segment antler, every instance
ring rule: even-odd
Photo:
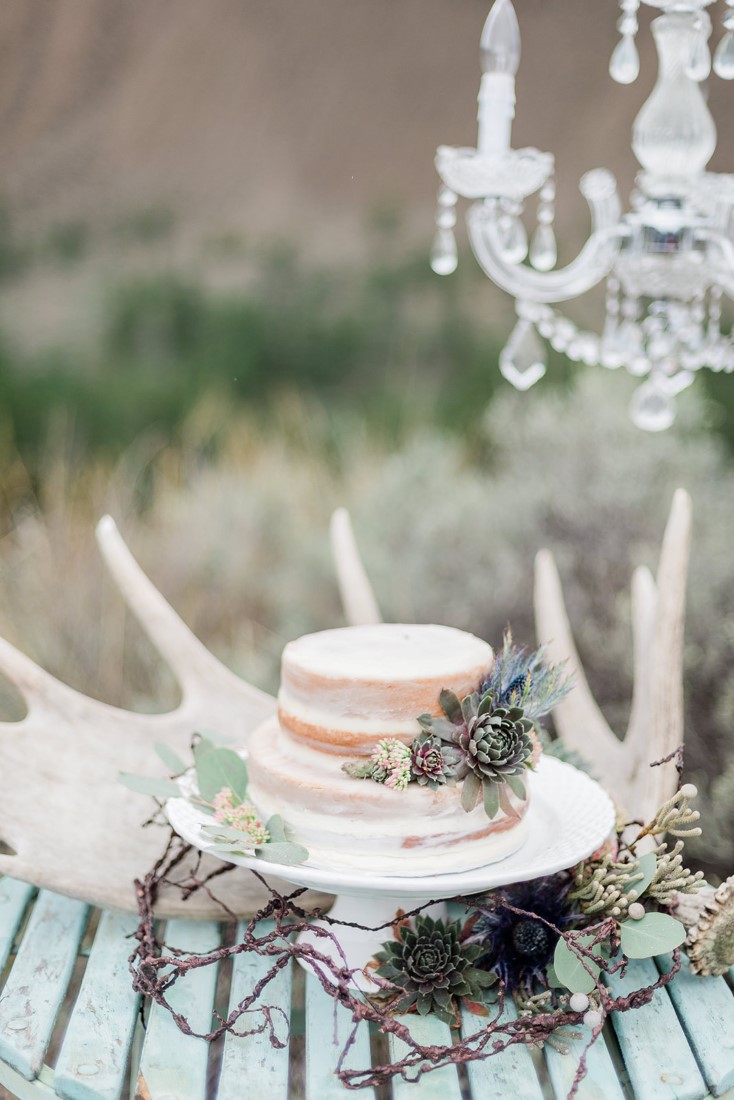
[[[367,625],[382,622],[382,617],[369,580],[360,556],[348,511],[344,508],[339,508],[333,513],[330,527],[332,554],[334,560],[342,603],[347,621],[351,625]]]
[[[275,711],[275,699],[233,675],[204,648],[147,578],[133,558],[110,517],[103,518],[96,531],[101,552],[125,600],[178,679],[182,699],[177,709],[165,714],[135,714],[92,699],[57,680],[0,638],[0,670],[20,689],[27,707],[27,716],[18,723],[0,723],[0,773],[4,785],[0,805],[0,872],[104,906],[134,910],[136,906],[133,884],[160,856],[162,834],[155,828],[140,828],[148,808],[142,798],[117,782],[118,771],[148,774],[155,768],[154,741],[162,741],[185,757],[193,731],[212,728],[241,746],[256,725]],[[242,916],[250,915],[265,901],[266,893],[253,876],[233,875],[220,879],[216,890],[229,909]],[[220,919],[224,911],[201,890],[184,903],[176,890],[161,895],[159,915]],[[187,867],[179,868],[179,877],[186,878]],[[220,866],[212,860],[207,869]]]
[[[634,657],[634,688],[629,728],[623,741],[614,734],[594,699],[580,663],[564,603],[559,575],[551,551],[541,550],[536,557],[535,590],[536,632],[552,663],[565,662],[575,687],[553,712],[557,728],[565,743],[586,759],[608,789],[628,811],[647,820],[676,789],[677,775],[673,761],[653,768],[649,765],[670,755],[683,741],[682,653],[686,580],[691,520],[691,504],[689,495],[681,488],[675,493],[662,547],[657,583],[648,569],[640,566],[632,577],[632,609]],[[348,513],[340,508],[332,518],[332,547],[347,621],[354,625],[379,621],[379,610],[357,548]]]
[[[630,721],[625,739],[619,740],[608,726],[591,694],[575,648],[562,595],[560,582],[552,554],[544,549],[536,557],[535,611],[538,640],[545,645],[552,661],[565,660],[575,682],[574,690],[557,706],[553,716],[563,740],[582,755],[620,803],[634,815],[647,819],[676,789],[677,775],[673,761],[653,768],[649,765],[670,755],[684,741],[682,669],[685,593],[691,525],[691,500],[681,488],[675,493],[665,533],[656,583],[648,569],[639,568],[632,580],[632,605],[634,656],[634,690]]]

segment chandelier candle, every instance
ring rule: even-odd
[[[458,263],[454,232],[457,196],[472,200],[467,217],[469,238],[478,263],[493,282],[514,297],[518,321],[500,357],[500,371],[517,389],[526,390],[546,374],[546,342],[576,362],[624,370],[642,380],[631,401],[630,414],[637,426],[654,432],[670,427],[675,417],[675,396],[692,383],[699,369],[734,372],[734,339],[721,329],[722,297],[734,298],[734,176],[705,171],[716,146],[716,129],[699,84],[713,72],[722,79],[734,79],[734,0],[727,0],[721,38],[712,64],[709,42],[713,27],[707,9],[714,0],[642,0],[661,11],[651,24],[659,61],[658,80],[633,125],[632,148],[640,166],[628,212],[623,212],[613,175],[605,169],[589,170],[579,184],[591,212],[591,233],[579,256],[560,269],[553,226],[555,191],[553,155],[533,148],[514,150],[510,145],[515,106],[515,78],[521,55],[519,26],[511,0],[495,0],[482,32],[477,149],[439,146],[435,163],[442,181],[431,265],[436,274],[452,274]],[[640,0],[621,0],[620,40],[610,59],[609,75],[620,84],[633,84],[640,70],[636,41]],[[599,333],[581,330],[557,308],[606,280],[606,314]],[[522,218],[527,199],[537,194],[537,227],[530,241]]]

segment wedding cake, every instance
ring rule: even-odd
[[[278,715],[254,730],[249,743],[249,798],[264,820],[279,813],[293,839],[308,848],[311,862],[332,868],[391,874],[424,875],[466,870],[502,859],[519,848],[526,836],[527,793],[516,777],[531,763],[532,733],[520,710],[487,706],[480,690],[492,671],[492,647],[470,634],[445,626],[382,624],[330,630],[305,636],[287,645],[282,657]]]

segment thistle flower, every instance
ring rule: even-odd
[[[415,930],[405,926],[399,929],[400,939],[384,943],[383,950],[375,956],[381,964],[376,971],[377,975],[388,980],[400,990],[393,1008],[395,1012],[406,1012],[414,1008],[422,1015],[434,1012],[441,1020],[458,1027],[457,997],[479,1002],[484,1000],[484,991],[497,980],[488,973],[474,968],[473,963],[481,953],[481,947],[462,944],[460,940],[460,921],[448,922],[418,915],[415,920]]]
[[[511,708],[518,707],[522,708],[524,715],[534,723],[547,714],[566,696],[572,685],[562,666],[552,666],[545,663],[543,647],[529,652],[525,648],[514,646],[509,628],[504,635],[502,652],[496,657],[490,674],[481,685],[480,694],[491,692],[495,697],[498,705]]]
[[[571,905],[569,892],[571,881],[568,875],[560,874],[502,888],[489,895],[476,906],[479,914],[467,939],[468,943],[479,945],[482,949],[476,965],[492,971],[503,981],[508,992],[519,990],[531,993],[534,980],[545,982],[545,972],[552,959],[559,936],[543,921],[548,921],[562,931],[580,918]],[[523,916],[507,908],[502,901],[534,916]]]

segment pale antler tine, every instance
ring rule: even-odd
[[[573,682],[573,689],[553,711],[554,722],[564,742],[586,759],[596,774],[603,778],[614,794],[623,787],[623,747],[610,728],[593,697],[583,671],[573,639],[563,597],[559,575],[551,552],[547,549],[539,551],[535,560],[535,607],[536,629],[539,643],[545,646],[549,661],[554,664],[564,662]]]
[[[256,707],[262,705],[267,713],[272,703],[271,697],[253,686],[244,683],[214,657],[195,636],[155,587],[142,570],[122,538],[112,517],[107,515],[100,520],[96,528],[97,541],[104,559],[126,603],[175,675],[184,693],[211,681],[236,683],[238,693],[249,692]]]
[[[685,490],[679,488],[675,493],[664,535],[657,577],[658,602],[654,637],[652,643],[652,660],[650,689],[651,707],[650,737],[646,746],[647,762],[663,759],[675,750],[684,740],[683,671],[683,646],[686,590],[691,528],[691,498]],[[673,761],[663,766],[642,768],[638,775],[637,802],[649,817],[675,791],[678,780]]]
[[[46,702],[58,707],[71,697],[79,695],[74,690],[51,675],[4,639],[0,638],[0,672],[19,690],[23,697],[29,712],[35,707],[42,707]],[[17,728],[18,723],[7,723],[8,726]]]
[[[634,666],[633,696],[628,727],[624,742],[628,775],[632,780],[641,768],[647,768],[649,764],[647,751],[651,722],[651,694],[653,647],[657,609],[657,590],[654,578],[647,567],[641,566],[635,570],[632,580],[632,615]]]
[[[351,625],[364,625],[380,623],[382,619],[376,599],[360,556],[348,511],[344,508],[338,508],[332,515],[330,527],[332,554],[336,567],[338,584],[342,603],[347,621]]]

